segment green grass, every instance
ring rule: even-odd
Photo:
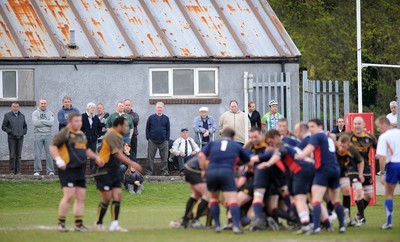
[[[297,236],[288,231],[273,232],[267,231],[253,233],[249,232],[241,236],[235,236],[228,232],[217,234],[210,230],[178,230],[169,228],[169,222],[182,215],[185,203],[190,192],[186,184],[180,183],[154,183],[146,184],[144,193],[140,196],[131,195],[125,192],[123,193],[122,208],[120,216],[120,222],[122,226],[129,229],[128,233],[89,232],[84,234],[72,232],[62,233],[52,230],[41,230],[38,226],[55,226],[57,218],[57,207],[62,194],[58,182],[49,182],[34,181],[30,182],[0,182],[0,241],[10,242],[15,241],[55,241],[59,242],[64,241],[141,241],[145,242],[156,241],[164,242],[173,241],[253,241],[280,240],[284,241],[291,240],[346,240],[371,241],[375,240],[384,241],[398,241],[400,236],[400,199],[395,199],[394,229],[390,231],[381,231],[379,226],[385,222],[384,210],[382,206],[383,198],[379,196],[377,207],[368,207],[366,214],[369,224],[360,228],[349,228],[346,234],[342,235],[336,233],[323,233],[317,236]],[[96,216],[96,208],[99,201],[99,196],[93,183],[89,183],[88,187],[85,214],[84,220],[87,226],[93,228]],[[67,219],[67,225],[71,226],[73,222],[71,211]],[[107,213],[105,221],[107,225],[110,221],[110,213]],[[353,208],[353,212],[357,209]]]

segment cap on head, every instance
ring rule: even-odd
[[[210,111],[209,110],[208,107],[201,107],[199,110],[199,112],[205,111],[206,112]]]
[[[182,127],[181,132],[188,131],[189,131],[188,128],[183,128]]]
[[[268,105],[270,106],[274,105],[278,105],[278,102],[276,100],[273,100],[269,101]]]

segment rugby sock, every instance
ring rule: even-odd
[[[322,221],[322,223],[326,228],[330,228],[331,227],[331,223],[330,223],[329,219],[324,219],[326,220]]]
[[[210,206],[210,211],[215,223],[216,228],[217,227],[220,227],[220,218],[219,220],[220,213],[219,202],[217,201],[213,202],[212,202]]]
[[[230,210],[232,217],[233,224],[235,227],[239,227],[240,229],[240,222],[241,218],[240,220],[241,215],[240,213],[240,209],[237,203],[232,203],[230,206]]]
[[[187,202],[186,205],[185,213],[183,219],[186,223],[189,219],[189,217],[192,212],[193,207],[197,201],[197,200],[192,197],[190,197]]]
[[[83,224],[83,216],[75,216],[75,226],[78,227],[82,226]]]
[[[272,213],[273,213],[273,217],[275,218],[275,216],[278,220],[278,218],[282,218],[286,220],[290,220],[290,218],[289,214],[281,209],[277,208],[275,209],[274,209]]]
[[[319,227],[320,229],[320,225],[321,209],[321,203],[319,202],[314,202],[313,205],[313,216],[314,228],[312,229],[317,230]]]
[[[64,223],[65,225],[66,217],[67,216],[63,216],[59,215],[58,218],[58,222],[59,224]]]
[[[107,211],[108,205],[109,204],[105,204],[101,202],[100,202],[98,206],[98,217],[97,224],[103,224],[103,219]]]
[[[309,212],[301,212],[299,215],[300,221],[302,226],[305,226],[309,225],[310,221],[310,216]]]
[[[331,201],[329,201],[331,200],[327,201],[327,207],[326,205],[329,215],[331,215],[331,213],[334,209],[334,207]]]
[[[364,204],[364,200],[357,200],[359,201],[355,201],[355,202],[357,206],[358,211],[358,215],[362,218],[364,218],[364,211],[365,209]]]
[[[386,216],[388,226],[390,223],[390,225],[392,224],[392,220],[393,206],[393,200],[387,200],[389,199],[385,200],[385,204]]]
[[[203,199],[202,199],[197,208],[196,216],[195,219],[199,219],[203,214],[206,209],[207,209],[208,205],[208,201],[207,201]]]
[[[349,209],[350,212],[351,203],[351,199],[349,195],[343,195],[343,207]]]
[[[365,201],[367,200],[363,199],[364,205],[364,211],[366,209],[369,204],[370,201]]]
[[[255,215],[256,220],[257,219],[261,217],[262,211],[262,204],[257,202],[255,203],[253,203],[253,207]]]
[[[250,224],[251,223],[251,219],[247,217],[242,217],[241,220],[242,227],[244,227]]]
[[[112,202],[111,211],[112,217],[112,221],[114,221],[118,220],[120,208],[120,202],[118,201],[114,201]]]
[[[335,204],[335,210],[338,217],[339,225],[340,229],[342,227],[344,227],[344,209],[342,205],[343,204],[339,204],[341,203],[339,202]]]
[[[291,202],[289,194],[285,194],[283,195],[283,199],[284,201],[286,206],[287,206],[289,212],[291,209]]]

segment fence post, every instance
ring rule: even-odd
[[[323,94],[322,92],[323,98],[323,116],[324,130],[326,131],[328,130],[327,125],[327,103],[326,82],[327,81],[323,80],[322,85],[322,90]]]
[[[335,123],[336,121],[340,116],[339,107],[340,103],[339,96],[339,83],[336,79],[335,84],[335,110],[336,108]]]
[[[284,74],[286,73],[281,72],[280,75],[280,81],[279,85],[281,97],[280,104],[279,104],[282,108],[282,115],[287,118],[287,108],[285,109],[286,105],[285,107],[284,98],[284,81],[285,79]],[[290,126],[289,127],[290,129]]]
[[[266,107],[267,105],[265,101],[266,100],[265,95],[265,76],[263,72],[262,77],[262,101],[263,107],[262,105],[263,109],[262,108],[263,112],[263,115],[267,113],[266,109],[267,111],[268,109]],[[268,84],[269,86],[269,83]]]
[[[308,77],[308,73],[307,71],[303,71],[303,119],[301,119],[305,122],[308,122],[309,118],[309,93],[308,95],[309,88]]]
[[[333,122],[334,118],[333,113],[333,99],[332,90],[333,90],[332,86],[332,82],[333,81],[329,80],[329,88],[328,86],[329,94],[329,127],[331,131],[333,128]],[[335,108],[338,110],[338,107]]]
[[[344,116],[348,113],[350,112],[350,108],[349,104],[350,106],[349,99],[350,94],[349,91],[349,81],[344,81],[344,92],[343,90],[344,98]]]
[[[398,81],[397,79],[396,86],[396,90],[397,112],[397,128],[399,128],[400,130],[400,78]]]
[[[291,79],[289,71],[288,73],[285,73],[286,77],[286,95],[287,99],[286,100],[287,106],[286,104],[287,117],[286,117],[288,121],[289,129],[291,129],[293,128],[292,115],[291,110],[292,112],[291,105],[292,107],[291,90]]]
[[[316,118],[321,119],[321,111],[320,107],[321,105],[321,101],[320,84],[320,80],[317,80],[316,83],[317,100],[315,101],[317,101],[316,106]]]

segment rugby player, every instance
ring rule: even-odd
[[[221,228],[219,216],[220,212],[219,205],[219,194],[221,190],[225,202],[229,205],[230,212],[232,216],[233,224],[233,232],[236,234],[243,234],[240,223],[240,209],[237,202],[237,189],[235,181],[235,177],[234,168],[239,157],[245,163],[249,162],[250,158],[246,151],[237,143],[232,140],[235,135],[235,131],[229,128],[225,128],[221,133],[222,140],[210,142],[199,155],[199,161],[202,171],[202,178],[207,174],[206,181],[208,190],[211,194],[210,203],[210,211],[215,223],[215,232],[221,232]],[[206,164],[206,159],[210,160],[208,166]]]
[[[386,219],[386,223],[382,225],[381,229],[385,230],[393,228],[392,227],[393,201],[394,191],[397,185],[400,181],[400,130],[392,127],[389,120],[385,116],[381,116],[377,118],[376,123],[378,130],[381,134],[378,141],[376,154],[379,159],[380,163],[380,167],[381,171],[385,171],[385,176],[381,174],[381,182],[385,187],[385,201]]]
[[[75,231],[85,232],[89,230],[83,225],[84,205],[86,193],[86,183],[85,174],[87,157],[95,160],[96,164],[100,167],[104,165],[103,160],[94,154],[87,146],[87,140],[84,134],[81,130],[82,122],[82,116],[78,113],[69,113],[67,119],[67,126],[55,135],[50,146],[50,151],[59,169],[58,173],[62,189],[63,189],[63,197],[59,204],[58,217],[58,230],[64,232],[68,231],[65,225],[66,217],[71,202],[74,198],[75,200],[73,211],[75,218]]]
[[[288,144],[292,146],[296,146],[300,143],[297,139],[294,134],[291,133],[288,129],[288,121],[284,118],[278,120],[278,130],[281,136],[283,141]]]
[[[119,217],[121,196],[121,177],[119,172],[120,162],[124,163],[128,167],[132,167],[141,172],[142,168],[138,163],[134,162],[124,155],[123,150],[123,135],[129,130],[129,124],[127,119],[123,116],[119,116],[112,122],[112,128],[108,130],[103,139],[101,148],[98,155],[104,160],[104,166],[99,169],[98,174],[95,175],[96,184],[97,188],[100,192],[101,198],[98,208],[98,219],[96,224],[99,231],[104,231],[103,220],[110,202],[112,199],[111,211],[112,221],[108,231],[124,232],[128,231],[119,226],[118,217]]]
[[[356,117],[353,121],[353,131],[345,133],[341,133],[341,135],[346,134],[350,136],[350,141],[363,158],[364,162],[364,169],[363,174],[364,178],[364,182],[360,181],[358,174],[350,174],[350,181],[353,183],[361,183],[363,191],[363,197],[356,201],[357,207],[360,212],[356,214],[355,218],[358,224],[361,225],[366,223],[364,212],[373,196],[373,182],[371,174],[371,168],[370,166],[374,160],[372,160],[372,155],[373,149],[376,149],[377,141],[375,137],[364,130],[365,126],[365,123],[362,117]]]
[[[313,213],[313,217],[314,227],[311,234],[319,234],[321,229],[320,227],[321,209],[321,202],[327,190],[329,191],[330,198],[335,206],[335,210],[339,221],[339,233],[344,233],[346,229],[344,223],[344,214],[343,207],[340,201],[340,186],[339,182],[340,178],[340,172],[337,159],[335,153],[335,142],[323,132],[323,124],[321,120],[317,119],[313,119],[308,122],[309,129],[312,135],[310,139],[310,143],[305,147],[303,151],[295,156],[295,160],[305,160],[312,153],[314,153],[315,164],[314,165],[316,170],[311,191],[312,195]],[[329,231],[331,227],[327,214],[322,217],[325,226],[326,226]]]
[[[346,226],[360,226],[351,220],[350,213],[351,204],[350,191],[350,184],[351,184],[354,192],[354,197],[356,201],[362,200],[362,184],[361,184],[364,180],[363,172],[364,168],[364,160],[360,154],[353,146],[350,142],[350,138],[346,135],[341,135],[336,144],[336,155],[339,163],[340,169],[340,183],[341,191],[343,195],[343,202],[345,218],[345,222]],[[349,177],[351,175],[357,175],[360,181],[361,182],[357,182],[351,183]],[[358,208],[360,214],[364,212]],[[356,204],[360,204],[359,202]]]
[[[294,134],[299,141],[300,139],[300,143],[296,146],[302,150],[303,149],[308,145],[311,135],[311,134],[309,131],[308,125],[306,123],[300,122],[301,123],[297,123],[294,127]]]

